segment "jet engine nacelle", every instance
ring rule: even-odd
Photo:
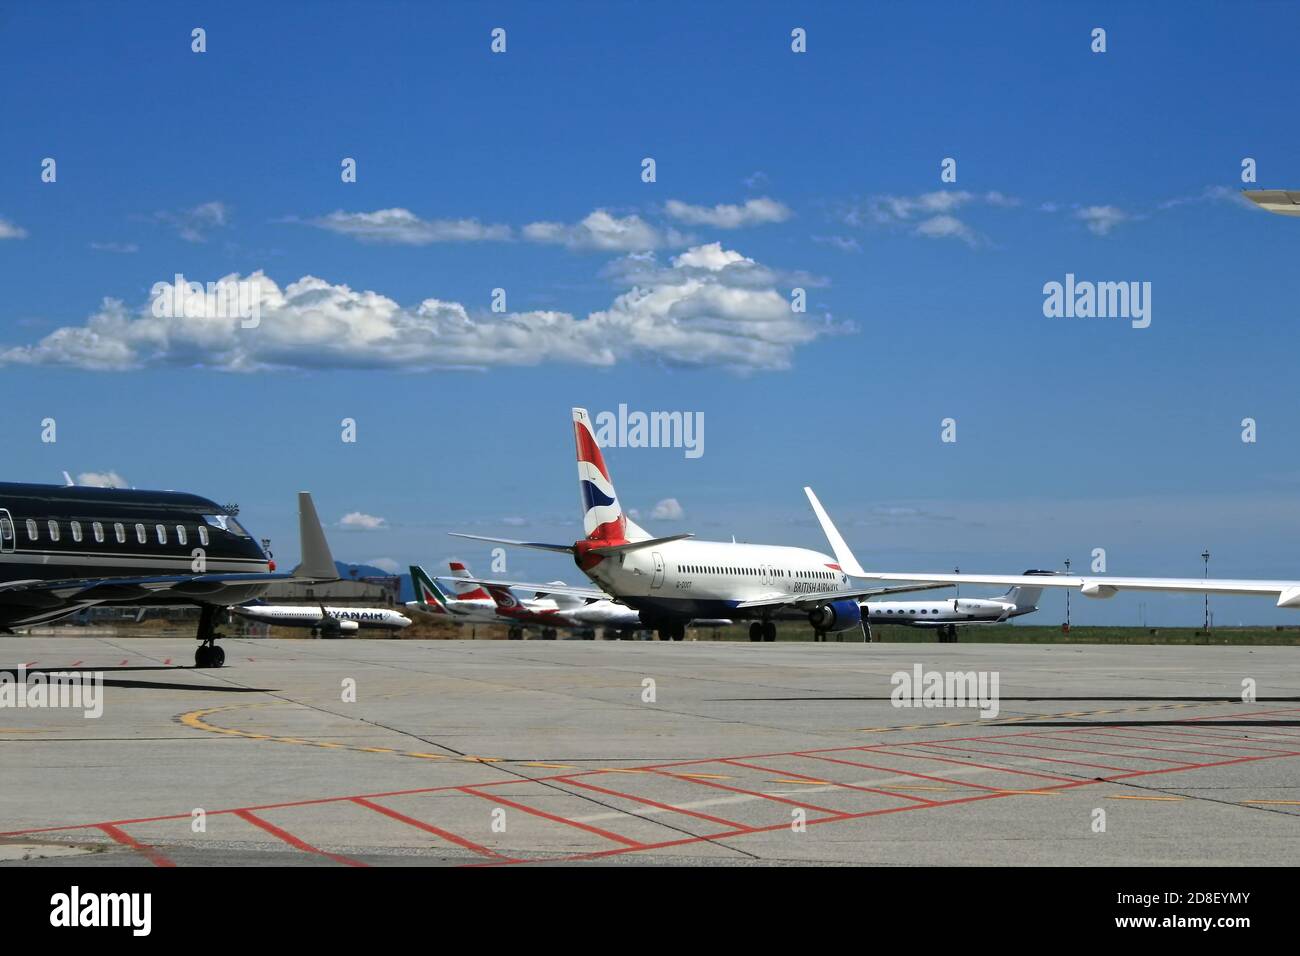
[[[326,616],[312,627],[311,634],[323,638],[336,638],[344,634],[353,634],[359,631],[360,627],[359,622]]]
[[[840,631],[859,626],[862,620],[861,608],[856,599],[843,599],[817,606],[809,614],[809,621],[815,630],[830,632]]]

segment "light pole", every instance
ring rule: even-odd
[[[1067,632],[1070,626],[1070,589],[1066,589],[1066,618],[1065,625]],[[1071,566],[1071,560],[1067,557],[1064,561],[1064,565],[1067,575],[1069,574]]]
[[[1208,590],[1204,594],[1205,614],[1205,631],[1209,634],[1210,627],[1209,594]],[[1206,581],[1208,581],[1208,564],[1210,557],[1210,553],[1207,548],[1201,555],[1204,563],[1205,572],[1204,576]]]

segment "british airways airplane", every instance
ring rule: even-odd
[[[611,598],[638,611],[645,625],[657,629],[661,639],[683,640],[687,624],[694,619],[749,619],[751,641],[775,641],[777,617],[793,609],[804,612],[819,640],[828,633],[863,627],[860,599],[868,596],[929,589],[925,586],[860,588],[853,586],[837,561],[829,555],[803,548],[694,540],[690,533],[656,538],[629,519],[620,504],[587,411],[577,407],[572,411],[585,537],[571,544],[534,542],[466,534],[456,536],[571,555],[579,568]],[[567,589],[552,586],[551,593],[562,593]]]

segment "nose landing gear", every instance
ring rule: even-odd
[[[202,608],[198,628],[197,639],[201,642],[195,652],[195,668],[218,668],[224,665],[225,657],[224,649],[216,644],[217,640],[223,636],[216,628],[216,620],[220,607],[204,604]]]

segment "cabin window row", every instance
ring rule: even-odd
[[[54,543],[61,541],[65,526],[72,541],[79,544],[85,540],[87,530],[95,543],[104,544],[110,532],[116,544],[127,544],[132,537],[139,546],[154,543],[165,546],[169,543],[169,527],[162,523],[154,523],[151,530],[147,523],[128,524],[120,522],[108,524],[98,521],[90,522],[88,528],[80,521],[74,520],[65,524],[51,518],[45,524],[46,539]],[[41,540],[41,523],[29,517],[26,521],[26,531],[29,542],[35,543]],[[174,526],[175,543],[181,546],[187,546],[189,542],[189,530],[181,523]],[[201,525],[196,528],[199,544],[205,547],[209,545],[208,529]]]
[[[807,580],[819,579],[824,580],[837,580],[837,575],[828,571],[810,571],[790,572],[783,569],[770,569],[739,567],[723,567],[715,566],[687,565],[678,567],[678,571],[682,573],[727,574],[746,576],[764,576],[768,574],[779,577],[791,577]]]

